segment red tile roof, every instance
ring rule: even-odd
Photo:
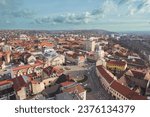
[[[44,67],[43,72],[45,72],[49,77],[53,72],[53,67],[51,66],[49,66],[45,68]]]
[[[0,86],[2,86],[7,84],[14,83],[10,80],[2,80],[4,81],[0,81]]]
[[[39,66],[43,64],[43,62],[41,61],[36,61],[35,64],[31,65],[27,64],[29,65],[24,65],[15,67],[14,66],[13,71],[17,71],[23,69],[27,69],[27,68]]]
[[[86,90],[82,87],[84,86],[82,86],[78,84],[79,85],[77,85],[70,87],[64,89],[63,92],[74,93],[74,92],[79,93],[81,93],[85,91]]]
[[[60,83],[60,84],[62,87],[70,85],[74,83],[74,82],[67,81],[65,82]]]
[[[147,98],[143,96],[142,96],[135,92],[131,90],[127,87],[123,85],[122,85],[118,82],[114,80],[112,84],[109,86],[112,88],[117,91],[117,92],[121,94],[128,99],[135,100],[146,100]]]
[[[140,78],[138,77],[144,78],[146,74],[147,73],[145,73],[141,71],[135,70],[131,70],[131,71],[133,74],[135,78]]]
[[[54,46],[53,43],[51,43],[46,41],[44,42],[43,42],[39,45],[42,46],[49,47],[53,47]]]
[[[127,63],[124,61],[116,61],[112,60],[114,61],[109,61],[108,60],[107,65],[116,66],[125,66]]]
[[[14,84],[13,86],[16,91],[22,90],[21,89],[21,88],[26,86],[27,84],[24,80],[22,76],[18,76],[20,77],[13,78],[12,80]]]
[[[127,87],[123,85],[122,85],[118,82],[113,79],[114,78],[110,76],[107,72],[105,68],[101,65],[99,66],[97,66],[97,68],[99,72],[110,85],[111,83],[110,87],[114,89],[116,91],[124,96],[129,99],[136,100],[145,100],[148,99],[144,96],[142,96],[135,92],[131,90]]]
[[[57,66],[54,67],[50,66],[49,66],[43,69],[43,71],[49,76],[53,73],[57,73],[55,74],[60,75],[65,71]]]
[[[53,66],[53,71],[54,71],[59,75],[60,75],[65,71],[57,66],[55,66],[54,68]]]
[[[105,79],[109,84],[114,80],[112,76],[110,76],[102,65],[98,66],[97,67],[97,68],[99,72]]]

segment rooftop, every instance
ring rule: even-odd
[[[132,69],[131,71],[134,77],[136,78],[141,77],[139,78],[144,78],[146,74],[146,73],[140,70],[136,70]]]
[[[12,84],[14,83],[10,80],[3,80],[5,81],[0,81],[0,86],[7,85],[8,84]]]
[[[22,66],[13,67],[13,71],[17,71],[22,69],[26,69],[32,67],[39,66],[43,64],[43,62],[38,60],[34,63],[36,64],[31,65],[27,64],[29,65],[20,65]]]
[[[85,91],[87,91],[79,84],[75,85],[71,85],[73,86],[69,85],[69,86],[64,88],[63,91],[64,92],[73,93],[77,92],[75,93],[81,93]]]
[[[60,83],[60,84],[62,87],[70,85],[74,83],[74,82],[67,81],[65,82]]]
[[[106,81],[110,84],[114,79],[111,75],[110,76],[102,65],[98,66],[97,67],[97,68],[102,76],[104,77]]]
[[[27,84],[23,78],[24,77],[20,76],[18,77],[12,79],[12,80],[14,84],[13,86],[16,91],[22,90],[21,89],[21,88],[26,86]]]
[[[140,95],[137,93],[131,90],[125,86],[114,80],[112,84],[109,86],[127,98],[133,100],[146,100],[147,98],[141,95]]]
[[[124,61],[109,61],[108,60],[107,65],[116,66],[125,66],[127,63]]]
[[[102,76],[103,76],[110,85],[110,87],[114,89],[114,90],[118,92],[124,96],[129,99],[136,100],[146,100],[147,98],[141,95],[140,95],[132,90],[131,90],[127,87],[121,84],[117,81],[113,79],[113,77],[108,74],[110,73],[107,73],[106,69],[101,65],[99,66],[97,66],[97,68]]]

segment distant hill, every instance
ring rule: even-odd
[[[114,33],[116,32],[105,31],[107,30],[95,29],[83,30],[85,29],[81,30],[60,30],[48,31],[46,32],[55,33],[67,33],[80,34],[85,33],[90,34],[88,33],[99,34],[109,34]]]
[[[124,33],[133,35],[133,34],[142,36],[143,35],[150,35],[150,31],[132,31],[130,32],[122,32]]]

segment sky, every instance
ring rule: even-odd
[[[30,29],[30,30],[34,29],[39,30],[68,30],[89,29],[102,29],[110,31],[114,31],[118,32],[125,31],[150,31],[150,0],[0,0],[0,29]]]

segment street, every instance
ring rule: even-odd
[[[90,64],[85,67],[73,66],[69,66],[70,70],[66,70],[65,73],[65,74],[69,74],[72,77],[76,78],[81,79],[85,76],[87,76],[88,77],[86,81],[82,83],[79,84],[82,84],[85,88],[89,88],[92,90],[89,92],[87,92],[87,100],[106,100],[113,99],[102,86],[99,80],[99,78],[96,73],[96,65],[94,64]]]
[[[91,92],[87,93],[87,100],[108,100],[113,98],[106,92],[108,91],[105,91],[101,84],[99,80],[99,78],[96,73],[96,67],[97,66],[93,65],[89,67],[86,73],[86,74],[88,77],[88,78],[87,82],[92,90]]]

